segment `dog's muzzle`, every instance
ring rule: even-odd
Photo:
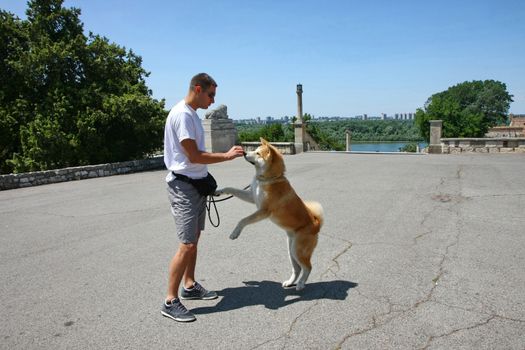
[[[245,160],[253,165],[255,165],[255,164],[254,162],[249,160],[248,158],[247,160],[246,154],[247,156],[246,152],[243,151],[243,155]]]

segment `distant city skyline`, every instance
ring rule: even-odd
[[[402,114],[396,114],[392,116],[385,115],[383,116],[368,116],[367,114],[352,116],[313,116],[312,120],[321,120],[325,121],[336,120],[345,120],[349,119],[356,120],[414,120],[415,116],[415,113],[404,113]],[[295,116],[288,116],[276,117],[270,116],[262,117],[258,116],[256,117],[251,117],[241,118],[235,119],[235,122],[246,123],[252,122],[259,124],[266,124],[276,122],[287,123],[291,123]]]
[[[186,95],[189,81],[194,74],[205,71],[212,75],[218,83],[215,107],[221,104],[227,105],[230,119],[261,116],[292,116],[296,114],[295,84],[303,84],[303,112],[317,116],[391,115],[413,112],[422,107],[430,96],[465,81],[493,79],[505,83],[510,94],[515,96],[508,113],[525,114],[525,44],[525,0],[482,1],[476,0],[429,2],[410,0],[393,3],[389,1],[357,2],[334,0],[328,4],[310,0],[268,1],[243,1],[239,0],[186,2],[159,0],[151,0],[147,3],[135,0],[64,0],[63,7],[80,7],[84,32],[98,34],[142,57],[143,67],[151,73],[146,82],[155,99],[165,99],[168,110]],[[0,8],[25,18],[26,0],[0,0]],[[201,117],[206,113],[199,109]]]

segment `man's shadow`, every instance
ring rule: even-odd
[[[277,309],[297,302],[323,299],[340,300],[344,300],[348,295],[349,289],[356,287],[357,283],[339,280],[335,281],[308,283],[303,291],[297,291],[294,289],[286,289],[282,287],[281,283],[270,281],[253,281],[243,282],[246,286],[231,288],[226,288],[216,293],[222,298],[215,306],[194,308],[190,311],[195,314],[205,314],[228,311],[250,306],[263,305],[269,309]]]

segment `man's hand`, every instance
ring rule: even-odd
[[[185,153],[191,163],[206,164],[211,164],[233,159],[242,156],[244,153],[242,146],[233,146],[228,152],[224,153],[210,153],[198,150],[195,140],[191,139],[184,139],[181,143]]]
[[[244,155],[244,151],[242,147],[240,146],[234,146],[226,153],[225,154],[227,159],[230,160],[231,160]]]

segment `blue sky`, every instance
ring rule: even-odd
[[[433,94],[465,81],[492,79],[504,82],[514,98],[510,113],[525,113],[525,0],[394,1],[232,0],[171,1],[154,0],[65,0],[63,6],[80,8],[84,30],[107,37],[111,41],[132,50],[143,58],[143,67],[150,72],[147,83],[155,98],[165,100],[168,109],[186,95],[189,81],[194,74],[207,71],[219,84],[215,105],[226,104],[231,119],[274,116],[296,115],[296,84],[303,84],[303,112],[317,116],[353,116],[365,113],[372,116],[414,112]],[[26,0],[0,0],[0,7],[25,18]]]

